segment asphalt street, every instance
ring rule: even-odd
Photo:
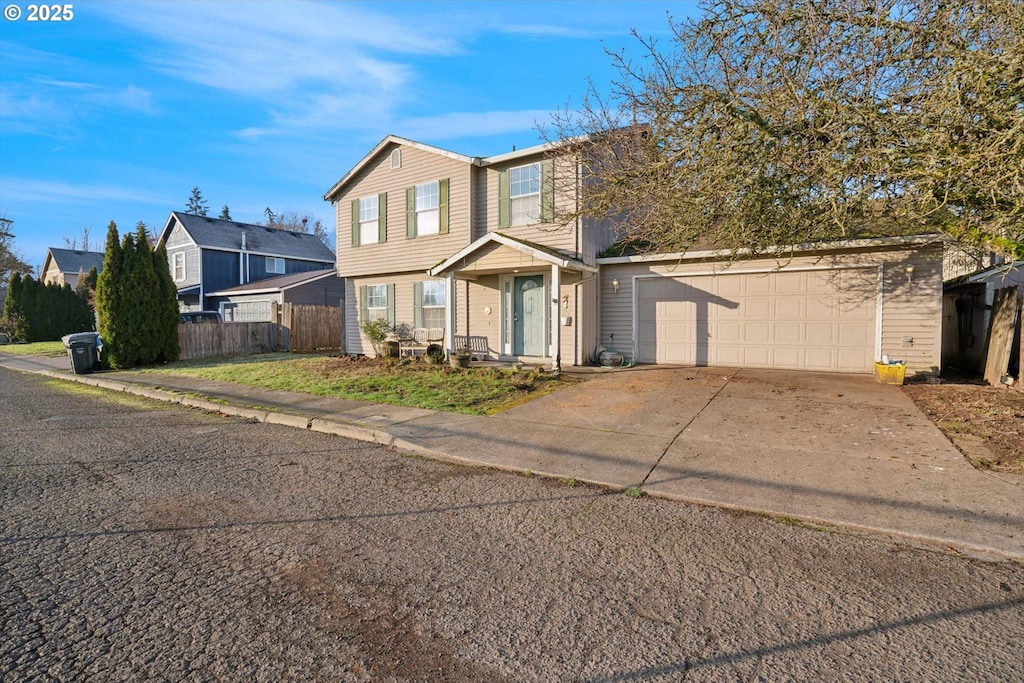
[[[0,369],[0,676],[3,680],[112,681],[677,681],[684,680],[1003,681],[1024,679],[1019,643],[1024,642],[1024,565],[981,560],[784,523],[764,517],[651,498],[635,498],[603,488],[421,459],[341,437],[212,414]]]

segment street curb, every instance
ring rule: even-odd
[[[89,376],[40,370],[28,372],[155,400],[260,422],[313,431],[380,445],[407,454],[428,459],[518,474],[528,472],[535,476],[552,479],[564,478],[572,475],[530,470],[462,457],[424,447],[385,431],[352,423],[298,414],[254,409],[186,395],[182,393]],[[643,491],[649,497],[762,516],[770,518],[791,520],[829,532],[848,532],[861,536],[898,538],[930,551],[965,555],[984,561],[1007,561],[1024,563],[1024,554],[922,534],[915,534],[894,529],[832,520],[699,498]],[[627,487],[576,477],[579,482],[622,491]]]

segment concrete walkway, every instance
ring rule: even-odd
[[[0,365],[253,419],[376,442],[428,457],[565,478],[625,489],[639,486],[649,495],[770,515],[833,529],[884,534],[908,542],[991,559],[1024,560],[1024,476],[976,471],[898,387],[877,385],[871,377],[720,368],[642,368],[586,373],[587,381],[487,418],[257,389],[203,380],[130,372],[72,375],[66,358],[24,358],[0,354]]]

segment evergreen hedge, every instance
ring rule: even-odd
[[[96,292],[96,309],[104,351],[104,363],[114,368],[128,368],[136,366],[177,360],[180,353],[177,328],[180,318],[176,289],[170,274],[166,253],[162,246],[152,250],[144,223],[139,224],[135,235],[128,233],[119,243],[117,225],[112,221],[108,228],[103,271],[98,276]]]
[[[14,273],[8,282],[8,296],[3,310],[4,325],[11,337],[18,341],[31,342],[59,340],[63,335],[94,330],[94,319],[93,312],[87,301],[80,297],[66,284],[46,283],[36,280],[31,276]]]

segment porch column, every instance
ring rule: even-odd
[[[551,331],[550,340],[551,344],[550,351],[550,356],[552,360],[552,372],[560,373],[560,341],[561,337],[560,298],[560,267],[554,263],[551,268],[551,296],[550,317]]]
[[[446,324],[445,339],[446,355],[450,356],[454,348],[454,340],[456,320],[455,315],[457,309],[455,300],[456,292],[454,272],[448,272],[445,277],[446,292],[445,301],[445,318]]]

